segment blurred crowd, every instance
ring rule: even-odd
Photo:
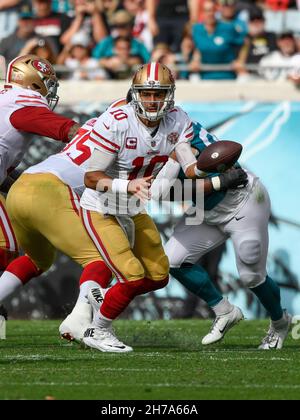
[[[47,59],[56,65],[61,78],[81,80],[128,79],[138,66],[151,60],[161,62],[171,67],[178,78],[190,80],[229,80],[236,79],[240,81],[259,78],[270,80],[290,79],[300,84],[300,0],[260,0],[254,1],[220,0],[39,0],[0,0],[0,66],[23,54],[32,53]]]

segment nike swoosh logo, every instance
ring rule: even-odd
[[[111,128],[104,123],[103,124],[107,130],[111,130],[109,129]]]
[[[228,325],[228,321],[225,326],[221,331],[219,328],[219,332],[222,334],[225,332]]]
[[[243,217],[235,217],[236,220],[239,221],[245,218],[245,216],[241,216]]]
[[[277,349],[279,342],[279,338],[278,338],[275,344],[271,346],[268,347],[271,349]]]
[[[126,347],[124,346],[117,346],[107,345],[108,347],[115,348],[123,349]]]

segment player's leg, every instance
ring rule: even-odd
[[[5,198],[0,194],[0,271],[4,271],[8,264],[19,255],[18,245],[15,234],[12,227],[6,208]]]
[[[103,261],[99,253],[83,227],[79,213],[80,210],[78,198],[71,188],[66,185],[56,177],[50,174],[31,174],[26,176],[24,182],[29,182],[32,193],[33,201],[40,203],[33,207],[31,213],[34,227],[43,237],[47,239],[52,246],[68,256],[83,267],[83,271],[80,278],[79,285],[79,295],[75,306],[72,311],[60,325],[59,330],[62,337],[70,340],[75,339],[79,340],[83,338],[83,333],[92,320],[92,310],[87,298],[88,291],[92,288],[101,286],[105,288],[111,279],[111,272]]]
[[[9,194],[9,209],[14,221],[21,233],[25,230],[26,234],[22,235],[22,246],[40,272],[47,270],[54,261],[55,248],[68,255],[84,267],[80,281],[80,291],[78,301],[70,316],[60,326],[60,334],[67,338],[81,339],[87,325],[91,322],[92,314],[91,307],[86,297],[89,287],[98,286],[103,281],[107,283],[107,278],[111,279],[111,273],[107,268],[82,225],[79,215],[79,211],[76,207],[72,191],[55,176],[48,174],[37,174],[33,175],[23,174],[14,185]],[[23,282],[28,281],[37,275],[23,257],[8,267],[9,271],[19,269],[23,274]]]
[[[291,320],[289,315],[284,312],[281,305],[281,301],[280,290],[278,286],[267,274],[266,265],[268,250],[268,226],[270,214],[270,202],[268,194],[263,186],[259,181],[245,205],[232,221],[226,225],[225,230],[231,236],[235,249],[237,265],[240,277],[243,283],[254,293],[270,315],[271,319],[271,327],[268,335],[262,344],[262,348],[281,348],[289,330]]]
[[[169,276],[169,262],[164,250],[160,234],[152,218],[147,214],[139,214],[133,218],[135,226],[135,243],[133,249],[134,254],[141,262],[145,271],[145,278],[149,280],[150,290],[156,290],[163,286],[163,287],[167,284]],[[150,282],[154,282],[152,286]]]
[[[104,298],[101,302],[101,307],[94,302],[94,296],[90,293],[89,298],[95,309],[94,319],[93,322],[86,332],[83,340],[87,346],[93,347],[105,352],[123,352],[132,351],[131,347],[127,346],[121,342],[113,335],[112,326],[112,321],[119,316],[135,296],[136,289],[132,285],[139,286],[144,278],[145,274],[144,269],[140,261],[136,258],[131,249],[127,236],[115,217],[111,216],[105,216],[99,213],[88,211],[81,209],[82,220],[87,232],[107,265],[115,275],[117,283],[108,290]]]
[[[207,272],[200,266],[195,264],[201,257],[221,244],[227,239],[226,235],[219,230],[218,227],[205,224],[194,226],[187,226],[184,216],[175,228],[173,235],[165,246],[166,253],[169,258],[171,268],[170,272],[182,285],[202,299],[210,306],[216,315],[216,319],[210,332],[203,339],[201,343],[205,345],[214,343],[221,340],[229,329],[239,322],[243,317],[240,309],[229,303],[214,286]]]
[[[7,209],[17,240],[26,255],[17,258],[10,263],[0,278],[0,300],[5,299],[18,288],[26,283],[33,278],[39,275],[50,267],[55,257],[55,250],[51,244],[38,232],[31,227],[31,214],[32,202],[29,194],[24,194],[24,186],[21,177],[11,189],[7,197]]]
[[[12,227],[11,222],[7,213],[5,199],[0,193],[0,273],[2,274],[10,263],[19,256],[18,246],[15,234]],[[20,281],[12,276],[8,276],[6,281],[2,281],[0,276],[0,302],[4,300],[8,296],[12,293],[21,285]],[[2,311],[7,311],[1,304]]]

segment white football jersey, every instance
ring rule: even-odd
[[[24,173],[29,173],[33,174],[40,173],[50,173],[58,177],[63,182],[74,190],[77,194],[81,195],[85,187],[84,184],[84,176],[92,153],[97,144],[94,141],[90,136],[90,134],[97,120],[98,119],[90,119],[80,128],[75,136],[69,144],[59,153],[50,156],[43,161],[27,169]]]
[[[97,143],[97,148],[108,155],[114,157],[113,163],[106,171],[107,175],[114,179],[132,180],[149,176],[156,176],[168,160],[169,156],[180,143],[189,143],[193,137],[193,124],[189,117],[180,107],[176,107],[167,114],[161,121],[157,129],[150,129],[145,126],[136,115],[134,107],[129,104],[116,109],[110,108],[98,118],[90,138]],[[122,200],[116,200],[116,195],[112,193],[104,193],[110,204],[103,206],[103,199],[98,199],[104,194],[91,189],[86,189],[82,197],[81,204],[84,209],[113,214],[128,214],[132,216],[139,213],[141,209],[127,209],[127,202],[132,196],[128,195]]]
[[[11,170],[18,166],[29,146],[29,134],[18,130],[11,124],[10,119],[11,115],[16,111],[27,106],[42,107],[50,108],[45,98],[37,92],[20,87],[14,86],[12,87],[6,87],[0,91],[0,172],[0,184],[4,181],[10,171]]]

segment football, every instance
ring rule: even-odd
[[[243,149],[242,145],[238,143],[233,141],[223,140],[210,144],[207,148],[203,150],[198,158],[197,163],[197,167],[201,170],[208,173],[215,172],[223,172],[232,167],[236,163],[239,158],[241,154]]]

